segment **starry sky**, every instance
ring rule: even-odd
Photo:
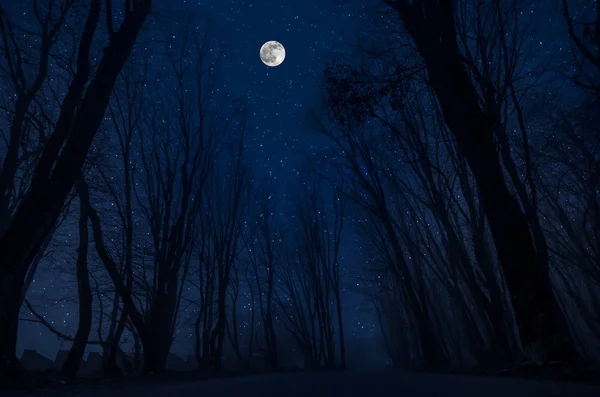
[[[307,160],[328,147],[327,139],[309,128],[304,121],[308,110],[317,105],[322,91],[322,73],[326,63],[338,56],[348,60],[358,55],[355,46],[377,24],[377,12],[364,11],[366,7],[381,6],[380,0],[304,0],[300,1],[266,0],[212,0],[194,1],[174,0],[164,1],[156,0],[156,10],[168,12],[177,9],[198,20],[199,28],[210,26],[221,46],[223,53],[220,88],[235,97],[247,98],[250,107],[248,142],[246,147],[247,157],[257,178],[268,178],[279,194],[285,194],[287,184],[296,181],[307,168]],[[76,301],[61,297],[74,295],[75,279],[70,273],[48,268],[40,268],[30,292],[31,300],[45,317],[65,333],[74,334],[76,327]],[[557,14],[555,0],[527,1],[521,13],[534,27],[528,43],[536,54],[530,61],[532,67],[551,58],[558,64],[568,59],[568,48],[563,22]],[[360,283],[357,278],[366,268],[368,259],[361,257],[355,243],[357,237],[350,235],[344,245],[344,261],[346,282],[345,313],[347,326],[354,337],[364,337],[377,332],[373,316],[365,310],[363,296],[350,288]],[[51,357],[62,343],[39,324],[24,322],[20,330],[19,349],[34,348]],[[280,41],[286,48],[286,59],[279,67],[271,68],[263,64],[258,55],[262,44],[270,40]],[[174,350],[182,353],[191,342],[185,332],[180,332]],[[77,233],[75,229],[60,234],[64,242],[75,247],[77,243]],[[151,22],[144,33],[151,37],[153,26]],[[25,12],[18,12],[23,19],[32,18]],[[15,10],[20,9],[15,1]],[[40,295],[46,298],[36,300]]]
[[[355,40],[347,40],[356,34],[363,19],[354,14],[361,4],[337,5],[333,2],[307,1],[302,2],[244,1],[181,1],[156,2],[155,11],[157,15],[167,15],[170,23],[190,22],[193,28],[201,29],[207,25],[222,51],[219,75],[219,88],[236,98],[246,98],[250,105],[250,130],[247,136],[246,155],[256,179],[270,181],[269,186],[285,199],[288,182],[296,183],[302,171],[307,171],[307,158],[315,155],[327,145],[326,138],[306,128],[302,120],[319,95],[322,71],[327,62],[342,52],[348,54]],[[58,329],[73,336],[77,326],[76,281],[68,266],[41,266],[29,292],[29,298],[39,312]],[[347,289],[345,299],[346,320],[355,338],[368,335],[377,329],[371,314],[367,311],[363,295]],[[19,349],[34,348],[51,358],[59,348],[69,346],[60,341],[41,324],[23,322],[20,330]],[[259,58],[259,50],[263,43],[270,40],[277,40],[285,46],[286,58],[282,65],[274,68],[264,65]],[[360,272],[358,253],[350,248],[352,241],[351,237],[347,242],[344,257],[347,287],[359,286],[356,277]],[[60,230],[55,238],[62,244],[75,249],[78,244],[76,226]],[[164,32],[165,26],[158,17],[150,20],[143,34],[151,40]],[[192,340],[191,335],[183,330],[178,335],[173,350],[184,355]],[[30,16],[15,3],[14,11],[27,21]],[[155,64],[151,68],[168,70],[168,65]],[[74,254],[60,260],[72,264]],[[152,30],[161,31],[156,36]]]

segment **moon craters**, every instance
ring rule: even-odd
[[[263,62],[267,65],[272,67],[277,66],[281,64],[285,58],[285,49],[282,44],[276,41],[268,41],[261,47],[260,52],[260,57]]]

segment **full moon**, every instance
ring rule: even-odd
[[[260,50],[260,57],[263,63],[270,67],[274,67],[280,65],[284,61],[286,53],[284,48],[282,44],[277,41],[269,41],[263,44]]]

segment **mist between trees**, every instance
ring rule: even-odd
[[[3,108],[0,195],[0,366],[4,380],[24,374],[16,355],[19,321],[38,321],[72,345],[60,372],[69,377],[76,376],[87,345],[101,345],[105,376],[118,376],[124,332],[133,335],[132,371],[163,372],[178,328],[185,325],[194,332],[193,354],[200,370],[221,372],[225,348],[243,369],[344,368],[361,353],[345,346],[341,246],[349,234],[357,234],[370,263],[362,290],[379,321],[382,344],[395,367],[436,369],[480,365],[500,366],[523,361],[585,363],[598,361],[600,330],[600,226],[598,134],[600,18],[595,4],[586,5],[597,13],[581,14],[578,1],[558,1],[559,17],[564,18],[572,53],[568,65],[552,65],[552,58],[531,71],[532,54],[525,44],[530,27],[522,20],[519,1],[376,1],[380,27],[359,49],[360,61],[334,60],[323,73],[323,101],[307,115],[307,129],[325,135],[331,144],[317,159],[306,160],[312,171],[288,184],[285,201],[254,173],[245,157],[251,105],[218,89],[221,50],[211,28],[184,23],[173,26],[169,13],[153,12],[151,0],[119,2],[63,0],[31,3],[36,17],[23,25],[0,5]],[[38,271],[45,267],[74,275],[77,279],[78,325],[75,335],[64,335],[41,315],[27,293]],[[78,246],[67,249],[57,236],[77,227]],[[577,101],[561,102],[565,89],[577,92]],[[146,26],[154,24],[152,41]]]

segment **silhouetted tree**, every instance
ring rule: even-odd
[[[587,0],[577,1],[561,0],[561,5],[560,12],[566,22],[570,40],[574,47],[573,56],[576,72],[569,76],[578,87],[593,93],[597,100],[600,100],[600,85],[597,75],[591,71],[600,70],[600,7],[592,2]],[[589,17],[578,19],[572,15],[573,3],[587,8],[591,11],[588,13]]]
[[[278,369],[278,348],[277,335],[275,331],[274,298],[274,290],[277,267],[276,248],[280,238],[274,224],[274,206],[272,196],[263,196],[257,199],[248,233],[244,240],[252,272],[252,281],[255,285],[259,311],[262,322],[264,349],[270,369]],[[254,287],[250,284],[249,289]],[[254,301],[255,297],[250,297]]]
[[[339,251],[344,223],[345,202],[339,195],[333,194],[331,200],[322,194],[318,184],[314,182],[303,187],[302,195],[295,202],[294,217],[298,223],[288,238],[295,243],[288,245],[289,251],[282,256],[280,283],[275,297],[282,313],[279,317],[282,324],[294,337],[305,358],[305,365],[310,368],[317,368],[323,365],[328,368],[346,367],[345,346],[340,293]]]
[[[245,283],[250,289],[250,297],[251,301],[248,305],[245,319],[241,316],[238,310],[240,293],[240,287],[245,285],[241,283],[239,264],[236,259],[231,270],[231,277],[228,290],[230,307],[229,314],[230,319],[226,320],[226,330],[228,339],[241,366],[247,370],[251,368],[254,349],[255,317],[255,308],[256,308],[253,284],[249,277],[249,267],[247,265],[244,273],[245,279]],[[239,325],[240,318],[244,324],[243,328],[250,330],[246,333],[243,332]]]
[[[226,336],[227,308],[227,296],[234,266],[239,257],[243,245],[241,238],[244,216],[248,208],[248,201],[251,186],[249,182],[250,178],[249,169],[245,163],[243,153],[245,121],[237,118],[234,139],[231,143],[231,152],[222,158],[217,172],[210,177],[210,184],[203,197],[204,203],[203,221],[206,226],[208,250],[207,260],[213,261],[215,268],[216,298],[214,302],[215,321],[213,327],[208,335],[209,339],[210,354],[203,356],[203,365],[212,371],[221,371],[223,341]]]
[[[412,2],[385,0],[387,4],[395,10],[413,41],[427,69],[429,83],[441,108],[444,120],[456,141],[459,151],[465,158],[476,181],[511,299],[521,342],[530,351],[542,355],[545,360],[572,361],[577,354],[573,345],[564,316],[554,296],[549,275],[548,264],[538,250],[532,237],[531,226],[518,200],[510,194],[497,153],[496,140],[496,121],[479,103],[476,87],[465,66],[465,57],[457,42],[457,21],[455,17],[457,9],[467,5],[458,1],[439,2],[431,0],[421,0]]]
[[[88,229],[88,209],[86,205],[79,205],[79,222],[78,226],[79,234],[79,247],[77,253],[76,269],[78,289],[78,300],[79,308],[78,327],[73,342],[66,359],[61,369],[61,373],[67,377],[72,378],[76,376],[81,364],[91,330],[92,324],[92,295],[88,269],[89,234]],[[85,191],[81,191],[77,194],[85,194]],[[89,200],[89,198],[83,198],[84,202]]]
[[[108,42],[103,55],[93,75],[89,57],[102,9],[102,0],[91,0],[84,28],[79,43],[77,61],[77,72],[69,84],[57,122],[40,155],[27,192],[0,238],[0,321],[3,325],[0,329],[0,364],[3,377],[12,377],[21,370],[15,353],[22,290],[25,278],[30,265],[54,227],[66,200],[80,173],[93,139],[102,120],[118,75],[129,56],[137,36],[151,9],[152,0],[125,1],[122,24],[115,31],[112,12],[107,11],[108,33]],[[20,81],[20,90],[27,92],[15,106],[17,118],[12,121],[13,139],[18,142],[20,133],[32,95],[47,75],[48,57],[55,32],[64,25],[64,17],[75,2],[64,1],[52,12],[39,14],[47,16],[47,20],[42,22],[43,30],[39,76],[32,85],[27,86],[21,58],[12,45],[17,43],[14,35],[10,34],[5,12],[0,13],[5,38],[10,36],[11,46],[4,47],[16,80]],[[10,185],[7,181],[11,179],[5,176],[3,180],[1,196],[5,198]],[[7,163],[14,163],[18,148],[13,146]],[[4,175],[14,175],[12,164]]]

